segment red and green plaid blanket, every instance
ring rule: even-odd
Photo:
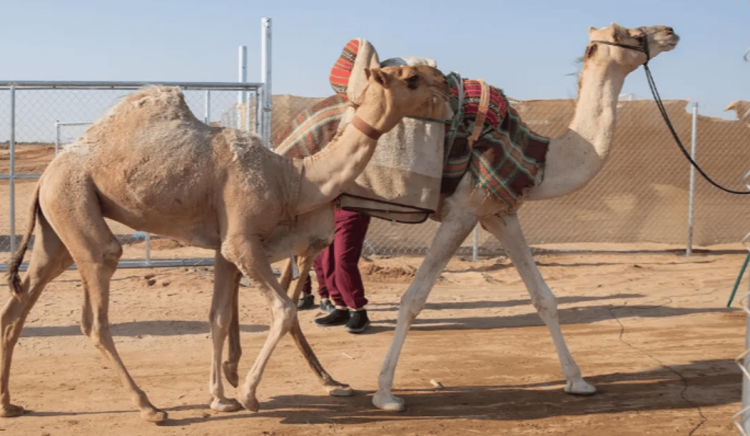
[[[481,94],[481,87],[477,81],[462,79],[453,72],[447,77],[454,90],[450,103],[456,116],[446,127],[445,158],[441,193],[451,194],[466,171],[471,171],[477,187],[485,188],[495,198],[501,200],[511,211],[517,208],[526,189],[534,186],[537,175],[544,167],[549,139],[534,133],[522,121],[518,113],[510,105],[500,89],[491,86],[489,109],[478,141],[470,149],[468,139],[473,130]],[[291,157],[302,157],[312,155],[321,149],[333,138],[347,108],[347,101],[338,94],[323,101],[311,109],[298,115],[285,134],[280,135],[281,142],[277,149],[278,153]],[[463,104],[459,107],[459,80],[463,85]]]
[[[442,193],[449,194],[453,192],[466,171],[471,171],[477,187],[485,188],[493,197],[502,201],[511,210],[517,208],[526,189],[533,187],[538,173],[543,170],[549,143],[549,138],[535,134],[521,119],[517,111],[511,107],[501,90],[495,87],[490,87],[489,109],[479,139],[470,149],[468,139],[473,131],[481,95],[481,84],[476,80],[463,79],[454,72],[446,76],[453,92],[450,103],[455,115],[450,126],[446,130],[445,162],[441,189]],[[459,105],[460,82],[463,86],[463,103]]]

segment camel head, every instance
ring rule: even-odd
[[[626,28],[615,23],[601,29],[589,28],[589,38],[591,42],[587,48],[584,58],[585,63],[592,62],[606,64],[614,63],[620,65],[628,73],[634,70],[662,52],[670,51],[677,45],[679,38],[671,27],[659,25],[634,28]]]
[[[386,131],[393,127],[405,116],[442,117],[451,91],[443,74],[436,68],[424,65],[417,66],[396,66],[366,69],[365,73],[367,80],[366,86],[362,93],[361,108],[380,112],[380,116],[386,115],[387,121],[383,123]]]

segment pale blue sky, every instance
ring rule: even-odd
[[[332,94],[327,73],[347,40],[359,36],[372,41],[382,59],[397,56],[433,57],[444,72],[457,71],[466,77],[483,78],[516,99],[573,98],[576,91],[575,60],[584,53],[588,26],[602,27],[614,21],[628,27],[657,24],[671,25],[682,38],[677,49],[654,60],[650,65],[663,98],[698,101],[703,114],[729,117],[722,110],[732,99],[750,99],[750,66],[741,58],[750,45],[750,2],[743,0],[687,1],[663,0],[630,0],[622,2],[584,0],[448,1],[381,0],[356,2],[195,0],[114,2],[79,0],[3,0],[0,34],[0,80],[237,81],[237,46],[248,45],[249,81],[260,80],[260,18],[271,17],[273,33],[273,93],[323,97]],[[637,98],[651,98],[641,68],[629,77],[622,92],[635,94]]]

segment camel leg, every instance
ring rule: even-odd
[[[303,357],[328,394],[332,396],[351,396],[353,391],[350,385],[339,382],[332,378],[323,367],[305,337],[301,329],[299,322],[299,318],[295,317],[290,332],[298,349],[302,353]],[[302,256],[298,258],[298,265],[300,272],[299,278],[293,280],[286,288],[292,291],[291,300],[296,304],[299,299],[306,280],[315,258],[318,253],[311,255]],[[285,269],[285,273],[292,270],[289,263]],[[283,280],[281,285],[284,286]],[[291,272],[289,276],[291,279]]]
[[[550,332],[558,354],[563,374],[567,381],[565,392],[581,395],[590,395],[596,392],[596,388],[589,384],[582,378],[580,369],[574,360],[565,342],[559,322],[556,298],[545,282],[534,260],[530,249],[524,237],[516,214],[501,217],[493,216],[482,218],[481,222],[483,227],[499,239],[519,273],[527,288],[533,305],[548,328]]]
[[[239,381],[238,368],[238,364],[242,354],[240,336],[239,311],[239,281],[242,276],[238,276],[237,283],[234,287],[233,291],[232,312],[232,319],[229,326],[228,337],[228,357],[222,364],[226,380],[234,387],[238,387]],[[281,288],[288,288],[292,276],[291,263],[287,262],[280,278]]]
[[[14,348],[20,336],[25,320],[47,284],[67,269],[73,262],[67,250],[41,213],[39,213],[34,247],[28,269],[22,281],[22,289],[21,300],[11,297],[4,307],[0,316],[0,330],[2,334],[0,369],[0,417],[11,417],[20,415],[25,411],[22,407],[11,404],[9,386],[10,370]]]
[[[404,401],[392,394],[394,375],[400,353],[412,322],[423,309],[428,296],[434,284],[454,253],[476,225],[477,218],[473,211],[456,201],[452,201],[455,196],[446,199],[447,211],[442,218],[439,228],[412,282],[401,300],[397,325],[378,378],[378,390],[373,397],[372,403],[379,409],[398,411],[403,411],[405,407]]]
[[[279,341],[290,329],[296,318],[296,306],[286,294],[277,281],[260,242],[247,237],[241,232],[230,232],[229,236],[222,246],[222,253],[226,259],[235,264],[241,272],[257,284],[261,293],[268,301],[271,310],[272,320],[267,338],[253,366],[249,372],[241,391],[240,401],[245,408],[251,411],[257,411],[259,406],[256,396],[256,390],[268,360]],[[228,327],[231,314],[231,295],[227,295],[224,302],[216,306],[224,312],[217,314],[217,319],[226,319]],[[214,345],[223,343],[224,338],[214,338]],[[226,327],[222,332],[228,332]]]
[[[222,348],[224,339],[235,323],[239,333],[238,309],[237,300],[240,277],[239,271],[235,265],[229,262],[217,251],[215,255],[214,270],[214,290],[209,319],[213,344],[213,354],[211,372],[209,383],[209,390],[213,398],[210,405],[211,409],[221,412],[233,412],[242,408],[241,404],[234,399],[226,399],[221,379],[221,367]],[[237,364],[241,355],[241,348],[238,333],[234,338],[230,337],[228,362],[224,362],[223,367],[227,372],[227,379],[232,383],[232,372],[235,380],[233,385],[237,386],[238,379],[237,372]],[[227,310],[227,303],[230,321],[223,317]]]
[[[239,308],[239,285],[242,275],[238,272],[232,288],[232,319],[229,326],[228,347],[228,352],[227,359],[223,363],[223,368],[225,377],[228,383],[235,388],[239,386],[238,364],[242,355],[242,351],[240,339]]]
[[[91,189],[82,188],[52,191],[48,194],[55,194],[55,201],[44,208],[47,217],[69,251],[80,273],[84,290],[84,303],[81,329],[96,348],[111,362],[123,386],[130,395],[132,401],[140,411],[141,418],[150,422],[163,422],[167,417],[167,413],[157,409],[150,403],[147,396],[136,384],[125,367],[117,351],[111,334],[108,316],[110,280],[116,269],[118,261],[122,254],[122,247],[108,227],[104,219],[99,213],[99,201]]]
[[[301,354],[328,394],[332,396],[350,396],[354,393],[350,385],[336,381],[323,367],[303,334],[297,316],[291,328],[290,333]],[[239,339],[239,323],[237,319],[237,301],[233,300],[234,316],[229,327],[228,358],[223,364],[226,379],[236,388],[238,378],[237,369],[241,354]],[[295,304],[299,299],[300,295],[315,256],[298,256],[298,264],[300,272],[298,279],[292,279],[291,265],[288,261],[280,278],[280,284],[282,288],[289,289],[290,297]],[[236,291],[233,296],[237,297]]]

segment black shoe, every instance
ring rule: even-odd
[[[355,334],[359,334],[364,332],[370,325],[370,321],[367,314],[366,310],[359,311],[351,311],[350,318],[345,327],[348,332]]]
[[[319,304],[319,308],[322,313],[329,314],[336,310],[335,306],[327,299],[322,299]]]
[[[311,309],[315,306],[314,301],[314,296],[311,294],[304,294],[300,299],[297,306],[298,310],[307,310]]]
[[[315,323],[321,326],[337,326],[346,324],[350,318],[350,314],[348,310],[344,309],[336,309],[326,317],[315,319]]]

